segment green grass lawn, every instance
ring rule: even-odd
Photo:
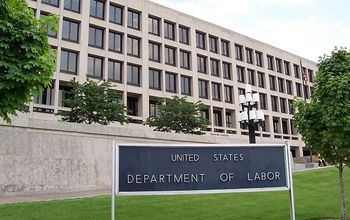
[[[283,191],[281,192],[242,193],[205,195],[163,196],[145,196],[117,197],[116,204],[116,219],[124,220],[129,219],[133,220],[138,219],[149,219],[153,220],[160,219],[228,219],[251,220],[265,219],[270,220],[276,219],[277,220],[289,219],[289,199],[288,192]],[[295,173],[293,174],[294,182],[296,210],[296,219],[300,220],[305,219],[310,220],[335,218],[339,218],[340,214],[339,201],[338,176],[336,167]],[[92,219],[110,219],[110,196],[101,196],[90,198],[52,201],[48,202],[40,202],[0,205],[0,220],[14,219],[37,220],[41,219],[45,220],[52,219],[70,219],[68,220],[81,219],[85,220]],[[346,169],[344,174],[346,177],[346,195],[349,201],[350,201],[350,169]],[[350,202],[347,201],[347,205],[350,211]]]

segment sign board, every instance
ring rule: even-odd
[[[289,145],[279,144],[260,145],[256,144],[250,145],[172,145],[130,144],[120,144],[113,147],[113,164],[112,203],[114,203],[114,195],[152,195],[185,194],[221,193],[238,192],[247,192],[289,190],[291,202],[291,217],[294,212],[294,201],[292,189],[292,184]]]

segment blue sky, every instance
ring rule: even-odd
[[[158,3],[216,24],[288,51],[317,62],[318,57],[333,50],[334,46],[343,46],[350,48],[350,0],[151,0]]]

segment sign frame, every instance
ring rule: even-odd
[[[237,193],[250,192],[258,192],[281,191],[289,191],[290,211],[290,219],[295,220],[295,213],[294,196],[292,174],[292,159],[289,142],[285,142],[285,144],[151,144],[147,143],[147,144],[136,143],[118,144],[113,140],[112,153],[112,199],[111,203],[112,207],[112,212],[111,219],[114,220],[115,218],[115,196],[130,196],[153,195],[184,195],[207,194]],[[244,147],[248,148],[251,147],[279,147],[284,149],[284,162],[286,178],[286,186],[280,187],[251,188],[233,189],[219,189],[197,190],[187,190],[165,191],[148,191],[126,192],[119,192],[119,146],[134,147],[145,147],[162,148],[183,147],[200,148],[219,147],[223,148]]]

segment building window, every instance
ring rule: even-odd
[[[198,80],[199,96],[201,98],[209,99],[208,98],[208,82],[204,80]]]
[[[157,62],[160,62],[160,51],[161,45],[157,43],[153,42],[149,42],[149,60]]]
[[[47,27],[47,33],[49,37],[57,38],[57,30],[55,33],[51,28],[49,24]],[[41,11],[40,18],[44,18],[45,17],[50,15],[42,12]]]
[[[197,71],[201,73],[205,73],[206,75],[207,71],[207,58],[205,56],[197,55]]]
[[[165,46],[165,64],[173,66],[176,66],[176,48],[172,48],[172,47]]]
[[[293,135],[297,135],[297,132],[295,127],[293,123],[293,120],[290,120],[290,124],[291,134]]]
[[[300,76],[300,72],[299,65],[293,64],[294,74],[295,78],[298,78],[299,80]]]
[[[313,82],[313,70],[309,69],[308,70],[308,76],[309,82]]]
[[[286,80],[286,90],[287,94],[292,95],[293,95],[293,92],[292,81],[288,80]]]
[[[189,45],[189,28],[183,26],[179,26],[179,42],[185,44]]]
[[[190,52],[182,50],[180,50],[180,67],[186,69],[190,69]]]
[[[298,97],[302,97],[302,88],[300,83],[296,83],[296,93]]]
[[[213,36],[209,36],[209,49],[211,52],[218,53],[218,38]]]
[[[167,92],[176,93],[177,91],[177,77],[175,73],[166,72],[165,75],[166,90]]]
[[[283,134],[289,134],[288,123],[288,119],[282,119],[282,130]]]
[[[91,77],[98,78],[102,78],[103,68],[103,58],[96,57],[88,55],[88,73],[87,75]]]
[[[269,78],[270,90],[275,91],[276,91],[276,77],[271,75],[269,75]]]
[[[45,90],[39,92],[38,96],[35,96],[34,99],[34,103],[40,104],[43,105],[54,105],[54,93],[55,95],[54,83],[52,83],[51,87],[48,87],[44,89]]]
[[[267,55],[267,59],[268,69],[270,70],[274,70],[274,60],[273,56]]]
[[[259,94],[260,101],[259,105],[260,103],[260,108],[266,110],[267,110],[267,105],[268,107],[267,102],[266,94],[260,93]]]
[[[245,76],[244,67],[238,66],[236,67],[237,73],[237,81],[243,83],[245,83]]]
[[[103,0],[91,0],[90,3],[90,16],[100,19],[104,20],[104,4],[105,4]]]
[[[305,99],[309,99],[310,95],[309,97],[309,87],[306,85],[303,86],[304,90],[304,95]]]
[[[222,114],[221,110],[213,110],[213,114],[214,126],[222,127]]]
[[[233,103],[233,88],[232,86],[224,85],[225,98],[225,102],[228,103]]]
[[[42,0],[41,2],[43,3],[57,7],[59,6],[59,0]]]
[[[248,79],[248,84],[255,86],[255,71],[250,69],[247,69]]]
[[[293,100],[288,99],[288,106],[289,114],[293,115],[294,114],[293,101]]]
[[[233,123],[232,120],[233,122],[232,112],[228,110],[226,110],[225,116],[226,122],[226,126],[227,128],[231,128],[233,127]]]
[[[272,111],[278,112],[278,98],[275,96],[271,96],[271,103]]]
[[[220,84],[216,83],[212,83],[212,99],[218,101],[222,100],[221,99],[221,88]]]
[[[160,34],[160,19],[152,16],[149,17],[149,22],[148,24],[149,30],[148,30],[150,34],[153,34],[159,36]]]
[[[80,11],[80,0],[65,0],[64,3],[64,9],[67,10],[79,13]]]
[[[140,30],[140,13],[133,10],[128,10],[128,21],[127,25],[128,27],[133,29]]]
[[[149,103],[149,115],[150,117],[154,117],[159,115],[158,108],[158,102],[154,100],[150,100]]]
[[[222,64],[223,78],[231,80],[232,79],[231,70],[231,64],[229,63],[223,62]]]
[[[164,24],[164,38],[172,40],[175,40],[175,25],[176,24],[165,21]]]
[[[59,85],[58,103],[58,106],[63,107],[68,107],[64,101],[72,97],[72,87],[67,86],[63,85]]]
[[[210,65],[211,71],[211,75],[219,77],[220,76],[219,71],[220,73],[219,68],[219,61],[214,59],[210,59]]]
[[[103,48],[103,29],[95,27],[91,27],[90,25],[89,30],[89,46],[97,47],[99,48]]]
[[[122,34],[114,32],[111,32],[110,30],[109,35],[109,43],[108,47],[110,51],[121,53],[122,53]]]
[[[225,40],[221,40],[221,52],[223,56],[225,56],[229,57],[230,52],[229,47],[230,49],[230,42]]]
[[[262,57],[262,52],[257,51],[255,52],[256,56],[256,64],[257,66],[262,67],[263,66]]]
[[[274,133],[280,133],[279,128],[279,118],[277,118],[273,117],[273,127]]]
[[[140,39],[135,37],[129,36],[127,38],[127,54],[131,56],[140,57]]]
[[[110,60],[108,62],[108,80],[115,81],[121,83],[122,81],[122,62],[118,61]]]
[[[238,88],[238,95],[245,95],[245,89],[241,88]]]
[[[187,95],[191,96],[191,77],[183,76],[181,76],[181,94],[183,95]]]
[[[127,84],[131,85],[140,86],[140,66],[135,65],[131,64],[128,64],[127,67]]]
[[[196,32],[196,42],[197,48],[203,49],[204,50],[206,49],[205,44],[206,43],[205,39],[206,35],[204,33],[200,32]]]
[[[276,71],[280,73],[282,73],[282,60],[277,58],[276,59]]]
[[[259,72],[257,73],[258,79],[258,86],[261,88],[265,88],[265,74],[261,72]]]
[[[253,50],[249,48],[246,48],[246,62],[250,64],[253,64]]]
[[[75,74],[77,73],[77,66],[78,52],[75,52],[62,49],[61,53],[60,70],[61,72],[65,72]]]
[[[236,44],[235,45],[236,59],[237,60],[243,61],[243,46]]]
[[[112,4],[110,4],[109,13],[109,21],[116,24],[123,25],[123,7]]]
[[[62,35],[62,39],[65,40],[72,41],[78,43],[79,25],[79,23],[69,20],[63,19]]]
[[[127,103],[128,115],[134,116],[138,116],[139,114],[139,99],[138,97],[128,96],[127,99]]]
[[[149,88],[152,89],[161,90],[161,71],[159,70],[153,69],[149,69]]]
[[[284,84],[284,80],[282,78],[278,78],[278,84],[279,92],[284,93],[285,91]]]
[[[288,61],[284,61],[284,71],[286,75],[290,75],[290,63]]]
[[[287,113],[286,104],[286,99],[284,98],[280,98],[280,107],[281,113]]]

